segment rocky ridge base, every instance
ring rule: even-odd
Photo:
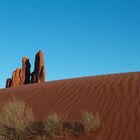
[[[22,58],[22,68],[17,68],[17,69],[13,71],[12,76],[12,78],[8,78],[6,81],[6,88],[11,87],[15,87],[21,85],[33,83],[38,83],[45,82],[46,73],[44,63],[44,54],[40,49],[39,52],[36,53],[34,67],[34,72],[33,70],[32,74],[30,70],[31,66],[29,58],[25,57]]]

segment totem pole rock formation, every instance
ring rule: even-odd
[[[29,58],[25,57],[22,58],[22,68],[17,68],[14,72],[13,70],[12,77],[13,78],[8,78],[6,81],[6,88],[11,87],[13,87],[26,84],[34,83],[38,83],[45,82],[45,78],[46,74],[44,63],[44,54],[40,49],[39,53],[38,51],[35,57],[34,70],[31,74],[30,69],[31,67],[30,63]]]
[[[44,63],[44,54],[40,49],[39,52],[38,51],[35,57],[34,70],[31,75],[31,83],[38,83],[45,82],[45,78],[46,74]]]
[[[6,79],[6,88],[11,87],[12,83],[12,82],[11,78],[7,78],[9,79]]]
[[[30,70],[31,66],[29,60],[29,58],[25,57],[23,57],[22,60],[22,78],[21,83],[24,84],[29,84],[30,82]]]
[[[8,88],[9,87],[13,87],[25,84],[29,84],[30,82],[30,70],[31,66],[28,58],[27,57],[23,57],[22,60],[22,69],[20,68],[18,68],[14,71],[13,71],[11,80],[9,77],[6,81],[6,87]]]
[[[14,72],[13,70],[12,77],[12,82],[11,86],[14,87],[20,85],[21,85],[22,81],[21,83],[22,79],[22,77],[23,77],[21,68],[17,68]]]

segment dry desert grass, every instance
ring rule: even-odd
[[[57,139],[64,138],[77,134],[84,134],[87,132],[92,132],[92,133],[101,127],[101,123],[100,119],[98,115],[94,116],[88,112],[84,112],[83,115],[83,124],[79,125],[78,123],[74,122],[67,122],[63,120],[60,116],[55,113],[52,113],[46,117],[42,123],[43,128],[41,129],[36,127],[36,125],[33,113],[31,108],[27,106],[24,102],[19,100],[14,97],[9,101],[1,108],[0,115],[0,140],[16,140],[35,139]],[[81,129],[83,131],[78,131]],[[79,128],[82,127],[83,129]],[[64,130],[68,129],[67,130],[67,131]]]
[[[32,126],[31,128],[33,121],[34,123],[34,117],[32,111],[32,109],[28,107],[25,103],[21,101],[16,99],[17,98],[14,98],[8,102],[1,108],[0,115],[0,140],[24,140],[27,136],[28,134],[29,136],[32,130]]]

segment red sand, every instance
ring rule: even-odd
[[[104,123],[105,129],[102,135],[102,140],[140,140],[140,80],[140,72],[135,73],[117,74],[111,75],[99,76],[82,78],[65,80],[59,81],[48,82],[41,84],[33,84],[24,86],[20,86],[15,88],[1,89],[0,92],[0,101],[5,101],[13,95],[25,101],[32,107],[36,117],[40,119],[44,118],[48,112],[55,112],[60,113],[73,119],[80,120],[82,110],[83,111],[91,111],[94,113],[98,112],[103,123]]]

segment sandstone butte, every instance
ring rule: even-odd
[[[44,54],[40,49],[39,52],[36,53],[35,58],[34,66],[34,70],[31,74],[31,66],[30,61],[28,57],[23,57],[22,60],[22,68],[16,68],[16,70],[14,70],[12,74],[12,78],[7,78],[6,83],[6,88],[11,87],[15,87],[21,85],[33,83],[38,83],[45,82],[46,73],[44,61]]]

